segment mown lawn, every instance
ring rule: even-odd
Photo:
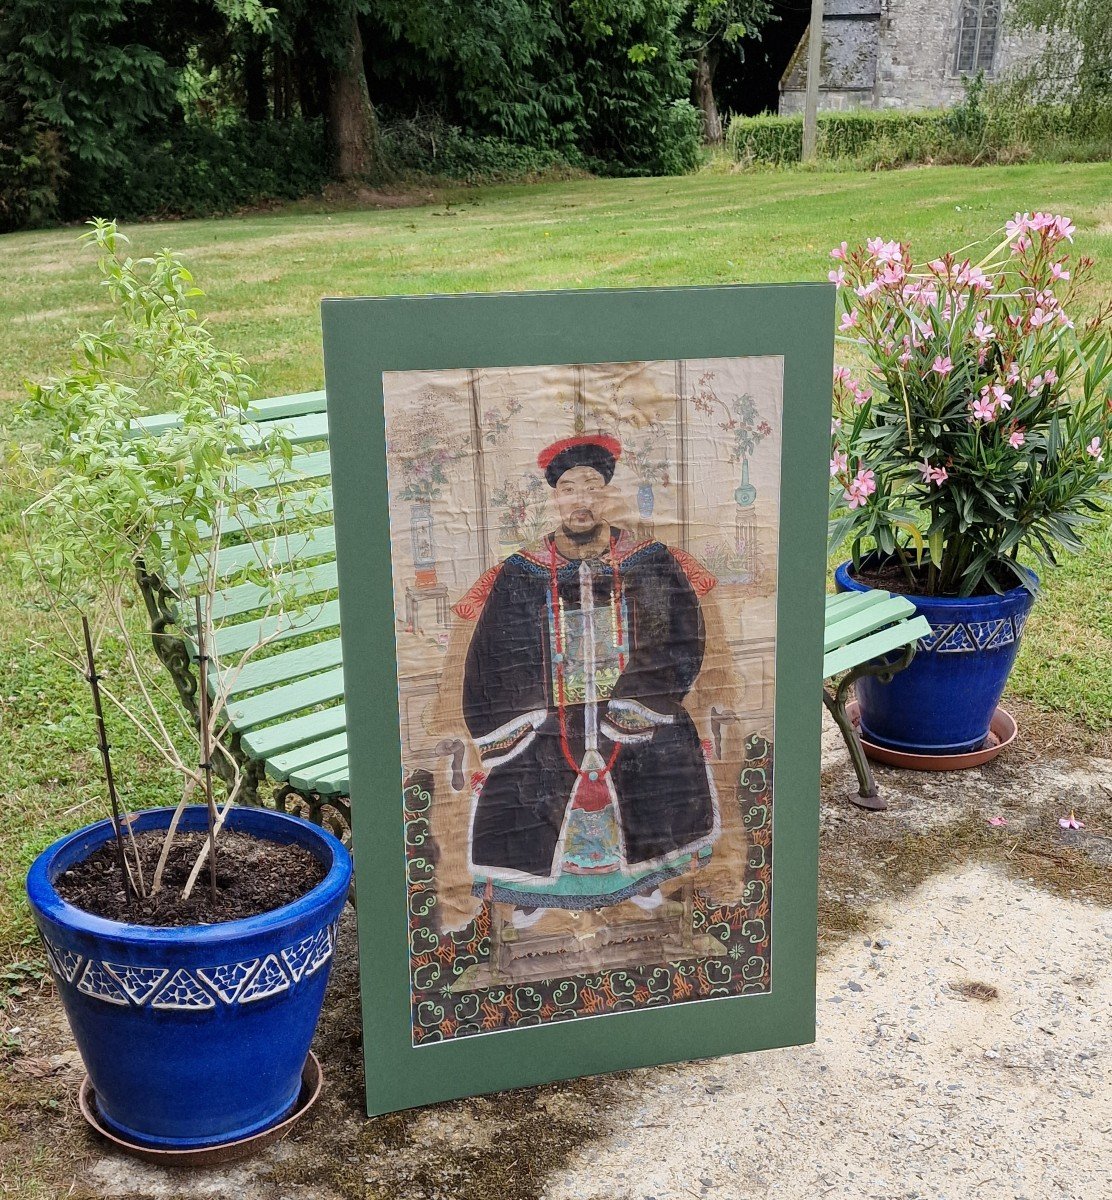
[[[185,257],[208,296],[203,309],[224,344],[249,359],[262,396],[319,387],[323,378],[318,308],[322,296],[445,291],[804,280],[825,279],[829,246],[878,234],[912,241],[921,258],[986,237],[1017,209],[1048,209],[1068,213],[1079,226],[1075,249],[1098,259],[1088,300],[1093,305],[1112,290],[1112,168],[1096,165],[921,169],[879,174],[772,173],[647,180],[587,181],[442,194],[426,206],[367,211],[323,211],[308,206],[221,220],[128,227],[137,256],[168,245]],[[103,814],[102,794],[84,685],[28,639],[52,640],[49,619],[25,594],[12,556],[18,545],[18,498],[5,486],[0,495],[0,963],[37,958],[20,894],[23,873],[33,854],[61,831]],[[1056,573],[1030,624],[1012,691],[1099,732],[1112,728],[1112,520],[1106,520],[1083,556]],[[77,228],[0,237],[0,417],[20,395],[20,379],[61,367],[75,330],[100,320],[100,295],[91,258],[76,249]],[[122,728],[114,731],[119,774],[133,804],[158,802],[168,781]]]

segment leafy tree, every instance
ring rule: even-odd
[[[741,44],[743,37],[759,38],[762,25],[772,17],[770,0],[687,0],[681,29],[686,51],[693,59],[692,100],[702,115],[704,141],[712,145],[723,141],[723,129],[714,90],[716,72],[724,54],[732,54],[741,59],[744,54]]]
[[[1021,29],[1039,30],[1048,35],[1046,48],[1022,73],[1021,82],[1028,90],[1044,94],[1057,93],[1056,98],[1077,100],[1083,103],[1104,105],[1112,103],[1112,14],[1107,0],[1014,0],[1010,15],[1011,24]]]

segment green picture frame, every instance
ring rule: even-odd
[[[829,442],[835,296],[830,284],[799,284],[325,299],[322,314],[343,643],[368,1114],[373,1115],[469,1095],[663,1063],[806,1043],[814,1040],[820,737]],[[411,1034],[410,958],[394,594],[392,582],[383,372],[723,358],[778,355],[784,363],[775,658],[775,901],[771,911],[771,991],[515,1029],[415,1046]]]

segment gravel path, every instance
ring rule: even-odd
[[[929,880],[911,896],[875,907],[868,935],[851,940],[821,963],[818,979],[818,1029],[816,1045],[638,1072],[629,1085],[628,1100],[612,1107],[601,1122],[605,1134],[583,1148],[548,1186],[544,1200],[687,1200],[691,1196],[922,1200],[1050,1200],[1102,1200],[1112,1194],[1112,1021],[1112,914],[1103,909],[1054,897],[982,866]]]

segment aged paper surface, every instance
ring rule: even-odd
[[[772,776],[782,358],[746,358],[388,373],[384,377],[404,792],[414,1044],[622,1010],[770,990]]]

